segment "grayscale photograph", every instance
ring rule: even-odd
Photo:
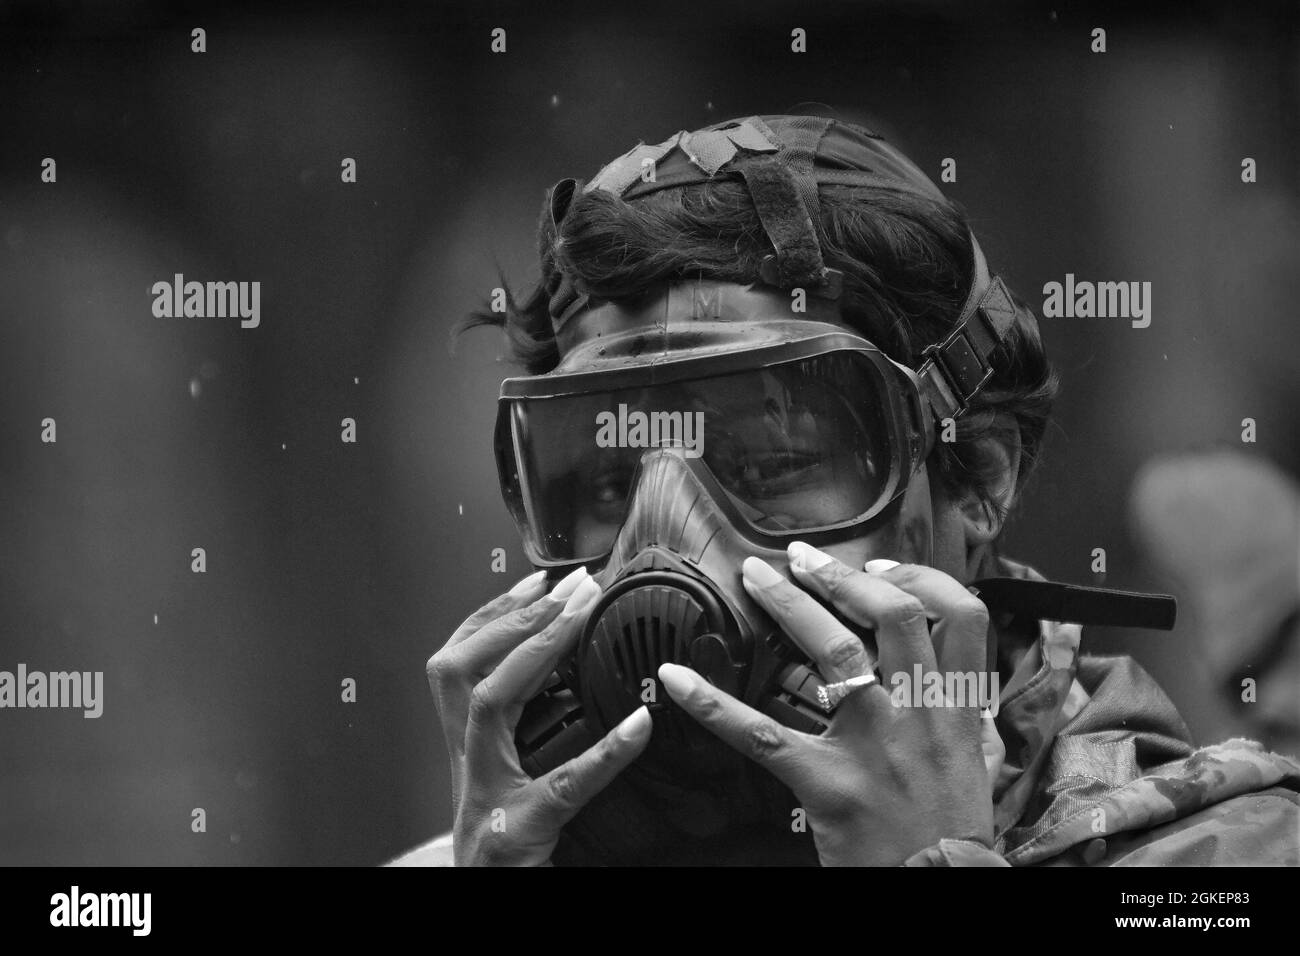
[[[1081,940],[1163,928],[1219,934],[1283,923],[1287,905],[1264,870],[1300,866],[1300,9],[1295,2],[751,2],[170,4],[0,1],[0,861],[30,898],[0,905],[6,926],[189,940],[206,925],[190,896],[245,892],[252,906],[394,906],[416,927],[423,901],[497,892],[429,869],[500,867],[735,869],[739,895],[769,867],[1069,869],[1087,874],[1007,879],[1038,920],[1065,894],[1081,900]],[[952,889],[863,873],[879,911],[924,892],[1003,910],[1011,891],[952,873]],[[558,874],[525,896],[613,893],[601,880]]]

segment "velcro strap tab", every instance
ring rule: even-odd
[[[1001,340],[1014,323],[1017,310],[1008,290],[1000,277],[993,277],[989,288],[980,305],[980,309],[997,342]]]
[[[769,156],[757,156],[739,166],[764,229],[775,250],[779,286],[784,289],[822,284],[826,278],[826,269],[812,221],[790,169]]]

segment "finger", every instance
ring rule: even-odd
[[[660,666],[658,676],[671,698],[694,719],[728,745],[766,769],[796,792],[806,783],[802,755],[805,748],[804,735],[782,725],[710,684],[701,676],[687,667],[667,663]]]
[[[875,631],[880,670],[888,684],[893,674],[902,672],[910,675],[914,664],[920,664],[925,671],[936,667],[924,605],[919,600],[878,575],[855,570],[832,557],[802,542],[793,542],[788,549],[792,570],[797,580],[813,593],[827,601],[848,619]]]
[[[511,589],[484,605],[464,620],[444,646],[448,648],[455,646],[491,621],[534,601],[545,592],[545,569],[519,580]],[[577,570],[585,572],[585,567]],[[579,574],[576,570],[573,575]]]
[[[562,611],[568,597],[588,576],[584,568],[579,568],[558,584],[546,597],[504,614],[455,644],[451,641],[427,662],[426,672],[453,760],[463,749],[467,707],[472,689],[507,652],[551,623]],[[534,593],[535,583],[524,589],[512,589],[524,594]]]
[[[557,831],[611,782],[644,751],[652,735],[653,723],[648,708],[642,705],[588,750],[537,779],[529,788],[540,794],[540,798],[527,813],[528,824],[551,833]]]
[[[536,595],[539,582],[543,580],[535,575],[526,578],[505,594],[470,616],[447,643],[428,661],[427,674],[436,699],[440,694],[440,689],[460,683],[475,684],[485,671],[510,649],[545,626],[561,612],[567,599],[589,575],[584,567],[580,567],[560,581],[545,597],[521,604],[520,595]],[[501,610],[497,617],[489,618],[489,612]]]
[[[989,618],[987,606],[950,575],[936,569],[916,564],[901,564],[875,574],[918,598],[924,607],[927,617],[937,622],[931,633],[938,668],[946,672],[976,673],[985,671]]]
[[[541,690],[550,674],[560,662],[561,658],[573,648],[590,611],[602,592],[598,584],[589,577],[584,579],[567,599],[561,612],[552,623],[511,651],[495,670],[475,688],[495,703],[504,704],[512,702],[524,703]]]
[[[787,580],[762,560],[750,556],[742,565],[742,581],[748,593],[776,622],[787,635],[811,658],[825,682],[833,682],[870,673],[874,666],[874,661],[860,639],[807,593]]]
[[[467,664],[451,656],[451,651],[490,622],[497,620],[503,615],[517,614],[520,610],[536,604],[545,587],[546,571],[541,570],[527,576],[466,619],[442,648],[426,662],[426,675],[442,725],[451,767],[452,799],[453,815],[458,811],[465,772],[465,734],[468,699],[473,680]]]
[[[563,656],[571,650],[592,607],[601,593],[600,587],[589,577],[584,579],[568,600],[563,611],[550,625],[515,648],[496,669],[475,686],[470,694],[465,741],[465,751],[470,770],[488,772],[499,763],[501,740],[510,741],[524,704],[540,691]]]
[[[560,593],[558,584],[556,590],[525,606],[510,612],[490,622],[452,648],[441,651],[436,656],[435,670],[438,678],[443,679],[449,674],[473,686],[497,666],[508,653],[528,638],[540,632],[561,614],[571,593]]]
[[[463,778],[465,741],[469,702],[473,687],[513,648],[548,625],[562,612],[565,602],[548,595],[532,604],[514,611],[492,622],[452,649],[440,651],[428,664],[428,677],[451,761],[453,795],[458,796]]]

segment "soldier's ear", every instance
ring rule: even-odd
[[[1018,431],[1012,422],[997,422],[1001,427],[996,430],[995,436],[982,439],[977,443],[976,454],[981,475],[985,478],[985,494],[972,487],[958,501],[968,553],[972,554],[983,546],[992,543],[1001,533],[1007,516],[1015,499],[1021,455],[1021,448]]]

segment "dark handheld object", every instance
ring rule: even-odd
[[[1171,630],[1176,620],[1177,602],[1172,596],[1098,588],[1054,582],[1004,577],[979,579],[970,586],[971,591],[985,603],[994,615],[1011,613],[1016,617],[1092,626],[1108,626]],[[991,672],[997,668],[997,641],[995,629],[989,628],[987,666]]]

